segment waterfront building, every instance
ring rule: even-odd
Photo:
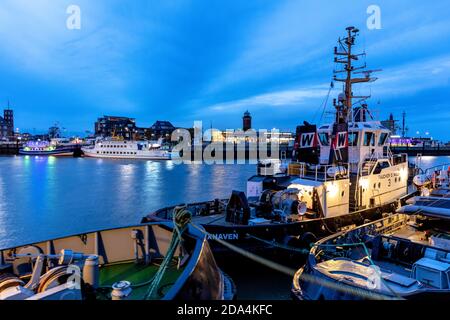
[[[95,125],[95,136],[109,137],[113,136],[125,139],[126,140],[132,140],[137,131],[136,120],[133,118],[114,116],[105,116],[98,119]]]
[[[236,144],[245,143],[261,143],[259,142],[276,143],[289,145],[293,145],[295,139],[295,135],[291,132],[272,131],[262,132],[255,131],[254,134],[242,131],[227,131],[213,130],[211,137],[212,142],[223,142]]]
[[[391,131],[391,135],[397,135],[398,124],[397,126],[397,124],[398,120],[395,120],[393,114],[391,113],[388,120],[382,121],[381,122],[382,125]]]
[[[243,130],[246,131],[251,129],[252,127],[252,118],[250,113],[248,112],[250,111],[246,111],[244,114],[243,119]]]
[[[147,138],[147,134],[148,130],[147,128],[140,127],[136,127],[136,131],[135,134],[134,139],[139,140],[145,140]]]
[[[170,140],[170,138],[173,132],[176,128],[168,121],[156,121],[148,130],[146,135],[149,140],[157,140],[161,138]]]
[[[0,139],[5,140],[7,140],[14,137],[14,115],[13,110],[9,108],[9,105],[8,108],[4,110],[4,116],[0,118]]]

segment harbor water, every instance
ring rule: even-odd
[[[0,160],[0,247],[3,248],[77,233],[138,223],[144,215],[161,207],[189,202],[194,202],[228,197],[233,189],[245,191],[247,179],[256,173],[256,165],[202,165],[198,164],[184,165],[177,165],[170,161],[108,160],[102,159],[74,158],[3,156]],[[237,284],[239,298],[254,299],[289,299],[290,277],[264,268],[249,261],[238,274],[231,274]],[[450,157],[422,157],[422,167],[426,168],[441,164],[450,163]]]

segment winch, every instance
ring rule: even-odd
[[[31,299],[42,300],[49,299],[53,300],[58,299],[74,299],[81,298],[82,294],[82,290],[89,286],[93,288],[97,288],[99,284],[99,265],[98,256],[94,255],[86,255],[68,250],[64,249],[57,255],[43,254],[39,248],[32,246],[22,248],[18,253],[11,254],[6,260],[10,263],[11,273],[7,272],[0,274],[0,300],[16,300]]]
[[[293,220],[297,220],[306,213],[307,206],[305,202],[301,201],[301,194],[299,198],[299,193],[300,193],[298,189],[288,189],[279,191],[269,190],[265,190],[262,194],[260,200],[261,203],[267,206],[272,206],[273,212],[279,214],[283,221]]]

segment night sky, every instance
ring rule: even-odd
[[[333,70],[333,48],[338,37],[345,35],[345,26],[354,25],[361,30],[358,49],[367,53],[366,63],[370,69],[384,69],[376,75],[380,79],[372,84],[355,88],[355,94],[372,94],[369,104],[383,120],[392,112],[397,119],[406,110],[410,136],[423,135],[427,132],[434,138],[448,140],[450,117],[449,99],[450,89],[450,1],[442,0],[429,2],[408,0],[384,1],[343,0],[339,1],[289,1],[275,0],[231,1],[199,0],[195,1],[41,0],[2,0],[0,4],[0,104],[6,106],[8,99],[15,111],[17,128],[22,132],[40,133],[58,121],[68,134],[83,134],[87,130],[93,130],[93,122],[102,115],[121,115],[135,117],[139,126],[150,126],[155,120],[170,120],[175,126],[192,127],[195,120],[203,120],[205,126],[223,129],[241,127],[242,115],[248,109],[252,114],[255,128],[292,130],[304,120],[320,121]],[[73,4],[81,8],[81,29],[70,30],[66,27],[67,7]],[[381,29],[369,30],[366,24],[368,18],[367,7],[376,3],[381,9]],[[341,86],[336,84],[326,108],[332,110],[331,102],[339,93]]]

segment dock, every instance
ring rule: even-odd
[[[450,156],[450,146],[445,146],[439,145],[437,146],[427,146],[413,147],[407,146],[395,147],[391,147],[392,152],[395,153],[405,153],[409,155],[407,156],[415,156],[419,155],[426,156]]]
[[[20,142],[0,142],[0,155],[15,155],[19,154],[19,149],[21,146],[22,145],[18,143]]]

